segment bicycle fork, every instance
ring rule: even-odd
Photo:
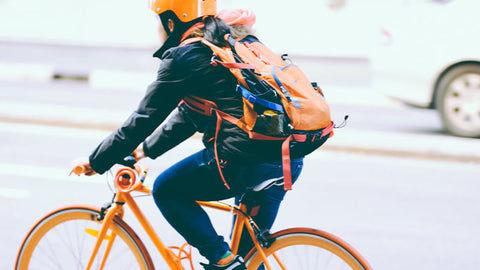
[[[183,270],[184,268],[182,265],[180,256],[176,256],[171,250],[166,247],[158,237],[151,226],[145,218],[143,214],[129,193],[125,193],[120,190],[115,196],[112,203],[114,205],[109,210],[107,206],[101,209],[108,212],[104,215],[102,214],[97,220],[103,222],[99,231],[86,232],[97,238],[89,262],[86,268],[88,270],[91,268],[98,252],[104,240],[108,241],[101,261],[99,269],[102,270],[108,258],[109,253],[113,245],[117,235],[112,231],[111,231],[110,235],[107,235],[109,229],[115,217],[123,218],[124,210],[123,205],[126,203],[140,222],[140,223],[153,242],[168,265],[172,269]],[[147,194],[150,191],[146,190]]]
[[[100,265],[99,269],[103,269],[107,259],[116,237],[116,235],[112,230],[110,234],[111,235],[107,235],[109,229],[112,223],[115,216],[123,217],[123,204],[116,203],[107,213],[104,217],[102,221],[101,229],[97,232],[93,230],[88,230],[85,232],[97,238],[93,250],[86,268],[88,270],[90,269],[101,246],[104,240],[108,240]],[[100,216],[96,218],[101,218]]]

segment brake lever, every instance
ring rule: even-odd
[[[126,157],[119,162],[118,163],[118,164],[129,167],[130,168],[135,169],[135,166],[134,166],[137,161],[136,161],[134,153],[132,153]]]

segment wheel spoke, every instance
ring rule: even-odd
[[[323,235],[318,231],[310,231],[310,233],[298,232],[278,233],[271,247],[264,250],[268,258],[275,270],[286,269],[293,269],[297,270],[308,269],[336,270],[347,269],[353,270],[370,269],[368,265],[360,255],[339,239],[327,234]],[[263,263],[260,255],[254,251],[247,259],[247,264],[250,269],[255,269]],[[282,265],[277,262],[281,261]]]
[[[26,269],[28,264],[28,269],[85,269],[86,264],[90,258],[96,239],[87,233],[85,229],[91,229],[95,230],[101,225],[89,217],[93,214],[97,214],[96,210],[71,208],[66,208],[47,216],[38,223],[31,233],[22,247],[20,254],[21,261],[17,261],[17,269]],[[107,235],[116,235],[115,240],[112,244],[104,269],[149,269],[148,267],[153,267],[151,260],[143,245],[137,238],[130,235],[131,230],[128,226],[125,228],[119,223],[113,222]],[[94,261],[92,269],[99,269],[106,245],[103,242],[101,248]]]

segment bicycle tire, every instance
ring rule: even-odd
[[[100,215],[100,209],[88,206],[70,206],[53,211],[42,218],[35,224],[27,235],[21,246],[17,256],[15,269],[19,270],[30,269],[85,269],[97,238],[94,234],[99,230],[101,223],[97,220]],[[117,216],[113,220],[108,233],[111,240],[112,231],[116,235],[104,269],[154,269],[151,258],[143,243],[136,234],[122,219]],[[92,267],[98,269],[106,245],[104,240]]]
[[[367,261],[351,246],[337,237],[323,231],[307,228],[293,228],[278,232],[270,236],[268,239],[274,242],[267,248],[263,248],[268,261],[273,269],[278,269],[311,270],[315,269],[328,270],[344,269],[363,270],[372,270]],[[245,257],[245,261],[249,270],[263,269],[261,256],[254,247]],[[279,265],[272,254],[277,255],[284,266]]]

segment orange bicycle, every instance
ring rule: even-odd
[[[114,182],[116,190],[113,200],[103,207],[77,205],[60,208],[46,215],[35,224],[24,240],[17,256],[15,269],[154,269],[154,265],[145,246],[135,232],[123,219],[124,205],[128,205],[164,259],[170,270],[194,269],[191,253],[185,244],[180,247],[167,247],[163,243],[141,211],[131,194],[133,192],[151,194],[151,189],[143,185],[148,168],[135,164],[133,169],[129,167],[123,167],[116,173]],[[255,245],[245,258],[248,269],[288,269],[292,270],[309,269],[371,269],[366,260],[353,248],[341,239],[323,231],[307,228],[293,228],[280,231],[272,234],[260,231],[256,224],[246,212],[246,204],[240,203],[237,207],[220,202],[197,202],[202,206],[226,212],[230,212],[237,216],[231,239],[231,249],[233,253],[237,252],[242,231],[245,226]],[[78,175],[84,172],[82,167],[78,167],[73,170]]]

